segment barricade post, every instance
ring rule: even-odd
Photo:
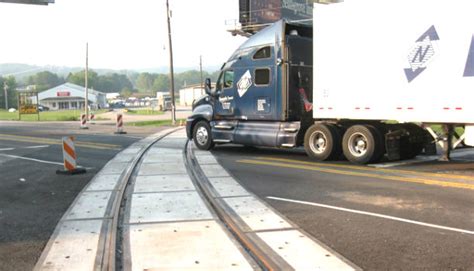
[[[122,113],[118,113],[117,115],[116,124],[116,130],[115,134],[126,134],[126,133],[123,129],[123,117]]]
[[[57,170],[56,173],[58,174],[71,175],[87,173],[85,168],[78,168],[77,165],[77,157],[74,144],[74,138],[72,137],[64,137],[62,138],[63,160],[64,170]]]
[[[95,124],[95,115],[96,114],[92,113],[90,115],[90,124]]]
[[[80,130],[81,129],[88,129],[87,122],[86,114],[81,114]]]

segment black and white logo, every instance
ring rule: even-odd
[[[437,32],[435,26],[431,26],[416,42],[414,48],[410,52],[408,56],[408,61],[409,67],[404,69],[408,82],[412,82],[416,78],[425,70],[433,58],[435,57],[436,53],[437,42],[440,40]]]

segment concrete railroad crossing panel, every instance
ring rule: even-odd
[[[135,193],[151,193],[159,191],[164,192],[183,191],[187,191],[194,190],[194,186],[188,175],[166,175],[144,176],[138,176],[136,179],[134,189]]]
[[[132,270],[253,270],[241,253],[236,250],[236,246],[230,240],[219,224],[212,220],[207,221],[199,221],[135,225],[130,226],[130,236],[132,252]]]
[[[132,198],[132,204],[129,223],[144,223],[178,221],[205,220],[213,219],[213,217],[196,191],[190,191],[186,192],[174,192],[158,193],[134,194]]]
[[[144,159],[134,185],[127,231],[130,248],[124,250],[130,253],[124,257],[129,259],[129,268],[133,270],[179,270],[183,269],[202,270],[254,270],[253,266],[248,262],[240,248],[217,220],[198,193],[186,171],[184,164],[183,152],[186,141],[184,132],[178,135],[174,133],[170,139],[166,139],[154,146]]]
[[[99,235],[103,221],[101,220],[89,220],[87,221],[72,221],[60,222],[57,229],[59,233],[55,236],[54,241],[43,263],[35,269],[46,270],[94,270],[96,255],[98,251]]]
[[[104,218],[106,215],[107,206],[112,194],[112,191],[102,191],[98,192],[83,192],[80,196],[76,201],[72,209],[66,214],[65,218],[66,220],[89,219]]]
[[[116,187],[120,179],[120,175],[118,174],[104,175],[106,174],[99,174],[90,182],[86,189],[88,191],[110,191],[115,190]]]

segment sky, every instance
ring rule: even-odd
[[[79,67],[85,66],[85,55],[86,41],[89,45],[89,68],[122,69],[142,69],[169,66],[167,19],[166,15],[166,0],[55,0],[56,3],[45,6],[0,3],[0,63],[21,63],[35,65],[45,65]],[[232,35],[226,30],[232,29],[238,19],[238,0],[169,0],[172,13],[172,31],[174,66],[179,67],[199,67],[199,56],[202,55],[204,66],[220,66],[246,38]]]

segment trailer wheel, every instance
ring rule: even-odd
[[[315,124],[308,129],[305,134],[304,143],[304,147],[307,154],[312,158],[319,161],[332,160],[336,159],[340,157],[342,152],[341,147],[341,136],[339,131],[337,127],[333,125],[329,124]]]
[[[214,145],[212,138],[211,130],[210,126],[208,122],[204,120],[202,120],[195,124],[193,128],[193,139],[195,144],[199,149],[204,150],[210,150]]]
[[[384,141],[382,136],[379,130],[374,127],[370,125],[354,125],[347,130],[344,135],[342,142],[343,152],[346,158],[353,163],[364,164],[375,162],[378,162],[382,157],[384,153]]]

